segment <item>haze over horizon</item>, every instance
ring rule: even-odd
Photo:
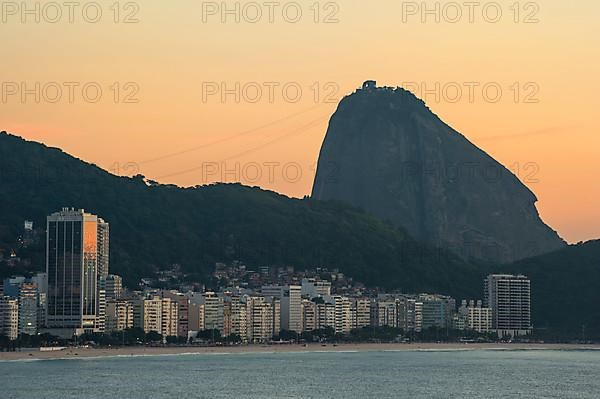
[[[595,134],[600,126],[594,111],[600,89],[597,16],[600,4],[585,0],[586,13],[577,12],[561,1],[539,4],[539,10],[521,8],[516,24],[510,1],[502,1],[503,19],[492,24],[476,13],[474,22],[422,21],[420,13],[408,16],[400,3],[385,0],[376,6],[350,0],[330,9],[321,2],[318,21],[306,5],[302,19],[294,24],[275,14],[275,22],[221,21],[221,14],[203,16],[202,4],[186,0],[172,7],[143,2],[137,10],[121,9],[120,21],[133,12],[137,23],[114,23],[109,2],[101,2],[105,16],[97,24],[84,21],[49,23],[20,23],[19,16],[9,16],[0,26],[6,57],[1,67],[3,86],[0,129],[58,148],[122,176],[140,173],[153,180],[186,186],[236,180],[298,198],[311,192],[318,153],[330,118],[340,99],[369,79],[377,80],[379,86],[413,86],[436,115],[511,170],[517,170],[522,181],[537,195],[541,218],[571,243],[600,237],[600,187],[597,183],[599,138]],[[8,95],[6,82],[31,87],[56,82],[98,83],[104,94],[96,103],[83,100],[78,89],[73,103],[64,98],[54,103],[46,95],[37,103],[32,96]],[[234,172],[236,165],[261,164],[263,177],[256,183]],[[288,84],[303,89],[299,100],[286,98],[281,88]],[[283,166],[294,163],[303,173],[298,179],[282,175]],[[487,86],[503,90],[498,101],[486,97],[481,88]],[[234,89],[239,82],[239,102],[232,93],[222,98],[221,88]],[[277,163],[274,179],[267,178],[268,165]],[[206,168],[216,163],[226,168],[209,174]],[[268,98],[269,82],[276,82],[273,101]],[[262,96],[254,102],[255,82],[262,90]],[[531,14],[538,23],[522,23]],[[456,102],[455,87],[462,89],[462,95]],[[469,87],[474,87],[474,98],[469,99]]]

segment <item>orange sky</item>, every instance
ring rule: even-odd
[[[191,1],[120,3],[119,15],[114,14],[113,0],[99,2],[103,17],[94,24],[95,9],[75,8],[71,24],[68,8],[61,9],[63,19],[51,24],[57,10],[40,9],[38,24],[32,15],[21,15],[22,10],[2,9],[0,32],[2,41],[0,129],[54,146],[120,174],[138,172],[161,182],[191,185],[221,180],[239,180],[297,197],[310,193],[315,165],[328,120],[340,98],[356,89],[365,79],[376,79],[380,85],[394,86],[412,82],[433,90],[439,82],[439,95],[418,93],[436,114],[506,166],[518,169],[523,180],[531,163],[537,165],[536,181],[525,182],[539,197],[538,207],[545,221],[571,242],[600,237],[600,187],[596,173],[600,169],[597,109],[600,88],[598,2],[585,0],[572,4],[562,1],[520,2],[516,16],[513,0],[497,2],[503,16],[493,24],[497,7],[485,2],[475,9],[470,23],[468,7],[461,5],[462,18],[453,23],[457,9],[449,2],[439,2],[439,23],[435,14],[421,15],[420,2],[376,1],[319,2],[317,16],[312,2],[279,2],[269,23],[269,9],[259,2],[262,19],[253,23],[257,10],[240,1],[239,23],[235,14],[221,16],[219,3]],[[240,96],[213,94],[208,90],[224,85],[235,92],[237,81]],[[35,82],[40,82],[38,104],[34,94],[22,96],[22,83],[35,92]],[[503,96],[493,103],[494,87],[501,87]],[[102,97],[93,103],[95,86],[102,90]],[[468,81],[478,85],[469,100]],[[303,12],[298,22],[292,23],[298,6]],[[81,89],[88,83],[87,100]],[[483,86],[488,84],[488,98],[484,97]],[[456,102],[456,86],[463,90]],[[428,9],[434,10],[435,2],[428,2]],[[75,88],[70,102],[69,86]],[[298,86],[303,93],[295,100]],[[59,98],[56,86],[63,88]]]

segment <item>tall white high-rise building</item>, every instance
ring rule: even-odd
[[[519,335],[524,335],[530,333],[532,329],[531,322],[531,282],[526,276],[520,275],[498,274],[496,275],[490,275],[485,279],[484,302],[487,307],[491,308],[493,329],[497,331],[500,336],[508,335],[512,336]]]
[[[256,296],[244,296],[246,316],[246,335],[247,341],[253,343],[260,343],[267,342],[273,338],[280,330],[280,300],[274,297]]]
[[[106,325],[106,303],[107,303],[105,290],[99,286],[97,290],[97,306],[96,325],[95,329],[100,332],[104,332]]]
[[[334,329],[336,333],[349,333],[352,328],[352,324],[351,309],[350,299],[346,297],[338,295],[333,296],[324,298],[326,301],[330,301],[334,306],[335,310]]]
[[[97,247],[98,245],[97,254],[97,261],[98,275],[101,277],[105,277],[109,275],[109,224],[102,219],[103,218],[98,218],[97,231]]]

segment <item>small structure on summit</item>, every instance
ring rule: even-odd
[[[377,82],[373,80],[368,80],[363,83],[363,90],[369,90],[376,89],[377,85]]]

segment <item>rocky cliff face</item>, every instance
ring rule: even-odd
[[[565,246],[565,242],[541,220],[535,206],[536,197],[515,175],[442,121],[426,107],[425,103],[404,89],[378,88],[374,82],[366,82],[363,88],[342,100],[331,120],[320,154],[317,173],[311,197],[322,200],[341,200],[362,208],[405,229],[417,239],[429,243],[432,250],[443,254],[449,252],[457,253],[463,257],[503,262],[508,262],[556,250]]]

